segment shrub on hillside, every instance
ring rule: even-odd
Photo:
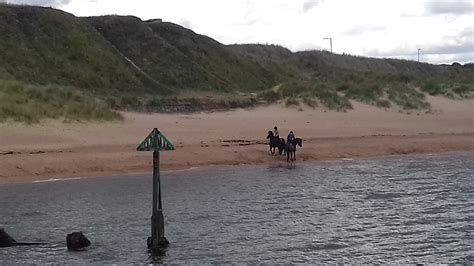
[[[405,110],[420,109],[426,109],[430,107],[429,103],[425,101],[425,94],[422,93],[411,87],[404,84],[393,84],[388,87],[387,94],[388,92],[388,99],[390,100]]]
[[[287,107],[290,106],[299,106],[300,104],[299,100],[297,98],[293,97],[288,97],[285,103],[285,104]]]
[[[84,92],[71,87],[63,87],[55,85],[30,85],[15,81],[6,81],[0,80],[0,121],[11,120],[28,123],[37,123],[46,118],[58,119],[62,118],[66,121],[75,121],[96,120],[107,121],[121,119],[121,115],[113,110],[103,101],[88,95]]]
[[[391,102],[387,100],[377,100],[377,101],[375,105],[380,108],[390,108],[391,106]]]
[[[379,98],[383,96],[384,92],[381,86],[375,83],[371,83],[365,82],[364,83],[356,84],[350,85],[352,86],[347,86],[347,89],[343,92],[345,92],[345,96],[351,99],[371,104],[375,104],[378,100]]]
[[[347,97],[339,95],[336,91],[323,84],[317,84],[312,91],[312,94],[318,98],[322,106],[323,106],[331,110],[344,111],[348,110],[353,108]]]
[[[314,99],[311,95],[307,95],[302,98],[303,103],[310,107],[314,108],[318,106],[318,101]]]
[[[444,92],[440,84],[436,82],[432,81],[428,81],[423,84],[422,83],[421,89],[422,91],[427,93],[433,96],[439,95],[444,93]]]
[[[468,97],[472,94],[474,93],[474,85],[469,86],[465,84],[461,84],[463,85],[457,85],[451,90],[455,93],[462,97]]]

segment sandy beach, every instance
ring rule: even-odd
[[[432,107],[430,114],[425,112],[406,114],[394,109],[385,110],[354,102],[354,110],[344,113],[306,107],[301,110],[276,105],[228,111],[188,114],[161,114],[123,113],[125,118],[123,122],[91,123],[63,123],[59,121],[48,121],[32,126],[15,123],[0,124],[0,183],[19,182],[57,178],[102,176],[151,172],[151,152],[137,152],[136,147],[154,127],[160,129],[176,147],[175,151],[161,153],[161,166],[164,171],[219,164],[231,165],[242,164],[286,164],[286,156],[270,156],[265,133],[277,125],[282,136],[292,130],[305,141],[297,154],[297,161],[340,159],[390,155],[474,150],[474,100],[453,100],[436,97],[428,97]]]

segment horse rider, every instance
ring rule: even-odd
[[[294,135],[293,131],[290,131],[287,137],[287,143],[293,143],[294,139],[295,139],[295,135]]]
[[[277,127],[278,126],[274,126],[274,131],[273,131],[275,138],[276,136],[279,140],[279,133]]]

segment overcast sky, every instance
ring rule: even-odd
[[[322,39],[330,36],[333,40],[333,52],[338,53],[346,53],[374,57],[391,57],[417,60],[417,49],[421,48],[420,61],[435,63],[474,62],[474,39],[473,32],[474,10],[474,0],[136,0],[132,1],[112,0],[6,0],[10,3],[49,6],[64,10],[78,16],[91,16],[111,14],[126,15],[133,15],[144,19],[161,18],[165,21],[176,23],[191,29],[197,33],[206,35],[225,44],[244,43],[258,43],[279,44],[294,51],[309,50],[329,50],[329,40]]]

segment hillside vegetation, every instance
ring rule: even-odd
[[[52,118],[69,120],[116,119],[120,117],[114,110],[129,109],[139,111],[188,111],[240,107],[282,101],[289,105],[321,106],[340,111],[351,109],[350,99],[385,108],[395,107],[402,110],[429,109],[429,105],[425,100],[426,94],[457,98],[473,97],[474,91],[474,70],[471,64],[464,65],[440,66],[410,61],[390,59],[378,59],[335,54],[319,51],[292,52],[280,46],[251,44],[226,46],[208,37],[171,23],[152,21],[143,21],[133,16],[107,16],[79,18],[65,12],[49,8],[0,4],[0,97],[0,122],[11,119],[19,121],[36,122],[44,118]]]

